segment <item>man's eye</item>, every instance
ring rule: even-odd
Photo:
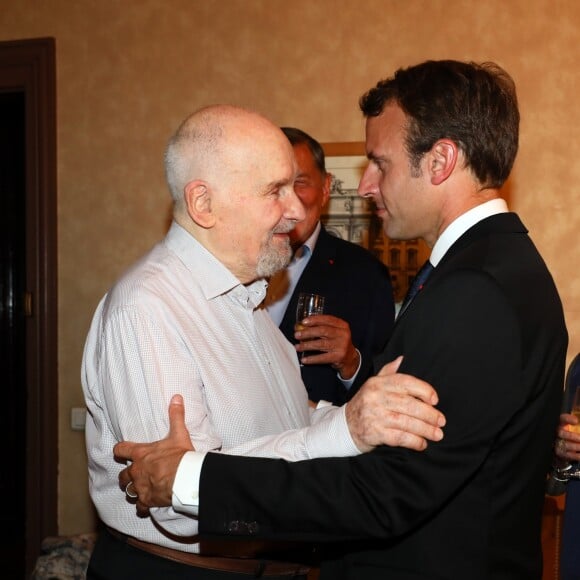
[[[375,160],[374,163],[376,167],[380,173],[384,173],[385,169],[385,163],[381,160]]]

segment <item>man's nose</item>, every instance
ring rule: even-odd
[[[359,184],[357,191],[358,195],[363,198],[372,197],[376,187],[375,179],[373,177],[373,171],[370,163],[365,169],[361,178]]]
[[[293,187],[286,197],[286,206],[285,217],[292,220],[299,221],[303,221],[305,218],[305,210],[300,198],[295,194]]]

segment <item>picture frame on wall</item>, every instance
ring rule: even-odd
[[[381,221],[376,215],[374,202],[370,199],[359,197],[358,192],[358,185],[368,162],[366,155],[364,142],[339,142],[335,143],[322,143],[325,154],[327,172],[332,175],[330,200],[320,219],[329,233],[362,246],[386,264],[390,271],[396,302],[401,302],[422,263],[428,258],[430,251],[424,242],[418,239],[402,241],[389,239],[384,234]]]

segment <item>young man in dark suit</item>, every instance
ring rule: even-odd
[[[509,212],[499,192],[511,172],[518,148],[519,116],[514,82],[498,65],[442,61],[428,61],[399,71],[370,90],[360,101],[366,119],[366,148],[370,163],[361,180],[359,194],[374,197],[387,236],[404,239],[421,237],[432,247],[431,274],[410,304],[401,310],[385,352],[376,361],[377,367],[399,355],[404,357],[401,369],[430,382],[438,391],[447,422],[445,438],[420,452],[381,447],[359,458],[285,462],[207,454],[203,460],[198,495],[189,508],[199,514],[200,534],[278,539],[301,538],[324,541],[343,540],[343,545],[332,544],[320,571],[322,579],[379,580],[459,579],[482,580],[538,580],[542,577],[541,520],[545,483],[560,405],[568,339],[561,303],[553,279],[518,216]],[[188,444],[176,421],[172,437],[156,446],[119,446],[125,459],[137,455],[143,459],[120,474],[122,483],[134,479],[142,507],[171,504],[171,475],[162,481],[159,474],[175,474],[179,457]],[[155,450],[179,449],[168,463]],[[182,410],[176,405],[171,412],[177,420]]]
[[[383,349],[390,335],[394,321],[394,300],[389,270],[381,261],[361,246],[331,235],[321,223],[321,214],[328,203],[332,176],[326,170],[324,152],[319,142],[300,129],[289,127],[281,127],[293,147],[298,170],[293,189],[305,208],[305,218],[289,233],[294,256],[289,265],[270,279],[265,305],[272,318],[291,342],[296,343],[298,352],[305,352],[309,355],[301,358],[301,373],[311,401],[325,400],[339,405],[345,402],[349,393],[353,393],[371,374],[373,357]],[[325,299],[325,314],[307,318],[304,323],[305,328],[296,334],[296,308],[300,291],[324,295]]]

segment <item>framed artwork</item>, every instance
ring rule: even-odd
[[[429,250],[422,240],[412,240],[402,241],[389,239],[384,235],[381,221],[376,215],[373,201],[359,197],[357,191],[360,180],[368,162],[363,142],[322,143],[326,159],[326,169],[332,176],[330,199],[326,211],[321,217],[322,222],[331,234],[358,244],[370,251],[389,267],[396,302],[401,302],[419,268],[429,255]]]

